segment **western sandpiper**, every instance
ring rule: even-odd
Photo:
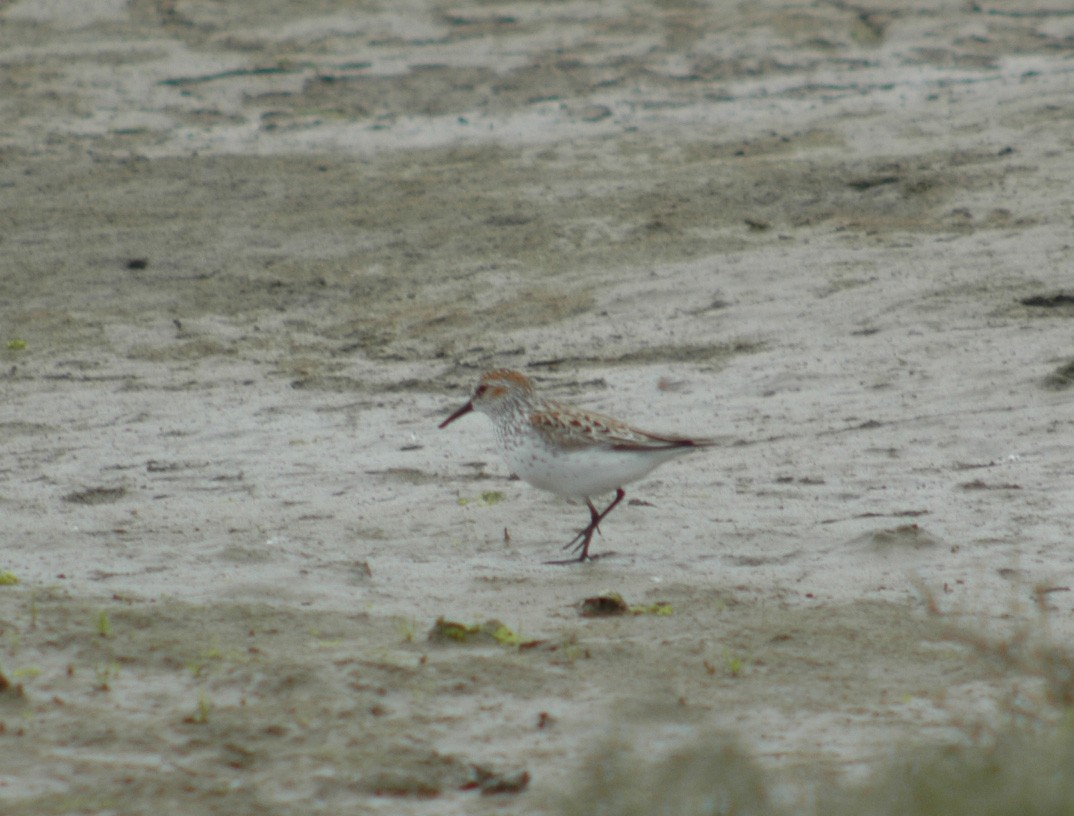
[[[663,463],[686,453],[716,444],[713,440],[652,433],[638,429],[614,418],[541,397],[527,377],[516,371],[497,368],[483,373],[469,401],[440,424],[440,429],[475,409],[488,415],[494,424],[498,445],[507,464],[519,477],[534,486],[566,498],[584,498],[592,519],[564,548],[580,551],[578,557],[549,563],[567,563],[587,561],[590,543],[601,522],[625,497],[623,485],[641,478]],[[599,513],[591,498],[615,490],[615,499]]]

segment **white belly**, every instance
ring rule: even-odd
[[[641,478],[666,461],[689,452],[691,448],[652,449],[641,451],[627,451],[598,447],[578,448],[552,452],[545,446],[520,445],[504,451],[504,457],[509,467],[522,479],[538,488],[569,498],[593,497],[610,492],[626,484]]]

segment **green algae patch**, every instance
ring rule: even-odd
[[[658,601],[651,604],[643,604],[633,605],[629,607],[629,612],[634,615],[644,615],[671,616],[673,613],[673,608],[670,603],[662,601]]]
[[[484,491],[475,497],[460,497],[456,500],[459,506],[466,506],[470,504],[478,504],[482,506],[493,506],[506,500],[506,494],[500,491],[490,490],[492,491]]]
[[[468,625],[439,617],[428,633],[428,642],[446,644],[488,644],[493,643],[503,646],[522,646],[522,638],[498,620],[491,619],[482,624]]]

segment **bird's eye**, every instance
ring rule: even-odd
[[[487,390],[487,384],[481,384],[477,386],[477,387],[474,393],[475,396],[478,397],[482,396]]]

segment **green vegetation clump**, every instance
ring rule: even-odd
[[[860,785],[837,785],[816,770],[817,778],[789,780],[777,771],[766,770],[730,737],[712,736],[686,743],[657,760],[644,755],[645,739],[618,739],[604,746],[581,770],[581,782],[561,804],[562,815],[611,814],[618,816],[714,816],[728,814],[759,816],[1057,816],[1074,812],[1074,719],[1052,728],[1027,729],[1014,726],[980,744],[919,747],[908,744]],[[786,792],[804,782],[814,793],[788,805]]]
[[[582,771],[583,784],[563,803],[561,812],[566,816],[589,816],[593,814],[614,814],[618,816],[652,816],[656,814],[671,816],[711,816],[737,814],[757,816],[782,813],[769,797],[770,778],[754,759],[727,737],[713,736],[681,747],[659,761],[652,761],[643,756],[641,746],[650,745],[649,741],[616,739],[604,746]]]
[[[1052,729],[1029,729],[1013,727],[982,744],[915,749],[908,746],[872,776],[868,784],[856,789],[837,792],[830,801],[818,803],[818,811],[833,814],[868,814],[876,816],[1055,816],[1074,813],[1074,722],[1067,722]]]

